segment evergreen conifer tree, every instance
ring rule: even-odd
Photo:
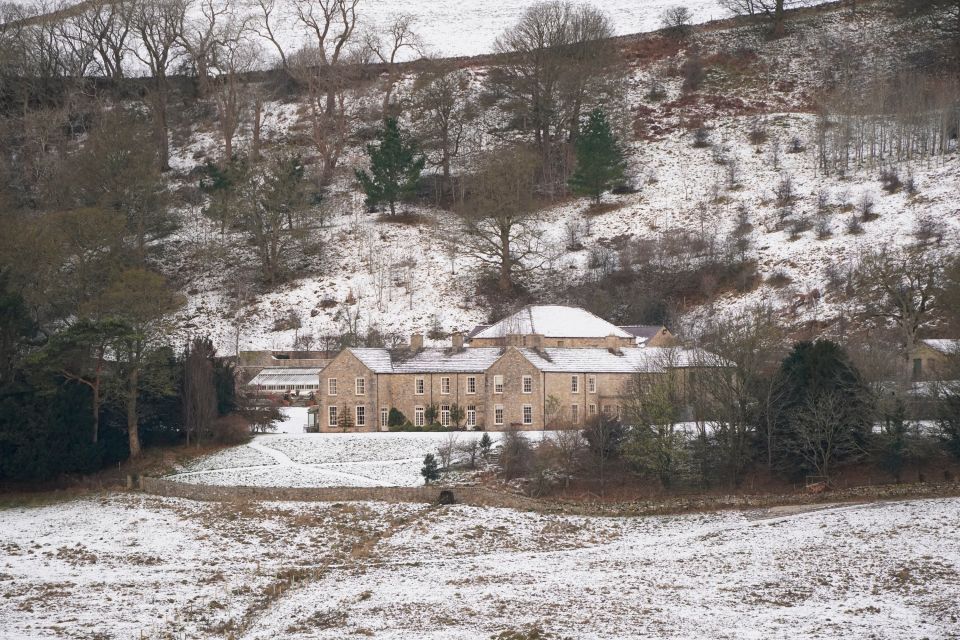
[[[391,215],[395,215],[397,202],[413,195],[426,160],[419,150],[418,144],[401,130],[395,118],[388,118],[377,136],[378,145],[367,145],[366,149],[370,160],[370,171],[356,170],[356,176],[366,194],[367,204],[373,206],[382,203],[388,203]]]
[[[624,179],[625,164],[623,152],[611,129],[609,122],[601,109],[597,108],[591,112],[585,127],[580,133],[575,144],[577,167],[568,184],[576,194],[591,196],[598,204],[602,193]]]
[[[440,475],[437,461],[435,457],[432,453],[427,453],[424,458],[423,466],[421,470],[421,474],[424,478],[426,484],[428,484],[439,479]]]

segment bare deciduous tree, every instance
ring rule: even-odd
[[[415,17],[409,14],[401,14],[392,17],[383,35],[370,31],[363,35],[364,46],[379,62],[387,67],[387,77],[385,82],[382,106],[382,114],[384,118],[388,116],[393,93],[398,77],[398,71],[397,66],[398,58],[405,50],[409,50],[418,55],[422,52],[422,44],[413,29]]]

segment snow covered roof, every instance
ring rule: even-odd
[[[510,335],[526,335],[537,334],[552,338],[599,338],[611,336],[631,338],[631,334],[582,308],[557,305],[532,305],[524,308],[475,334],[474,338],[500,338]]]
[[[923,339],[922,343],[931,348],[939,352],[947,355],[960,354],[960,339]]]
[[[538,351],[524,348],[519,351],[539,369],[546,372],[595,373],[628,373],[643,372],[656,373],[668,368],[679,368],[712,364],[719,365],[720,361],[713,355],[701,350],[678,349],[657,347],[643,349],[631,348],[623,349],[616,353],[600,348],[548,348]]]
[[[271,385],[275,386],[300,385],[317,385],[320,368],[264,368],[248,383],[251,386],[264,386]]]
[[[351,348],[347,350],[360,360],[366,366],[375,373],[391,373],[393,369],[391,356],[388,350],[383,348]]]
[[[471,348],[455,352],[445,349],[432,348],[420,350],[407,359],[395,358],[387,349],[379,348],[349,349],[363,364],[376,373],[420,373],[443,372],[483,372],[493,364],[502,354],[501,348]]]

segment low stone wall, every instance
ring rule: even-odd
[[[414,487],[314,487],[310,488],[219,486],[184,483],[165,478],[141,477],[139,486],[144,492],[156,495],[204,501],[303,501],[336,502],[369,501],[427,503],[432,504],[438,502],[442,491],[452,491],[454,502],[478,506],[520,509],[537,509],[542,507],[538,501],[521,496],[480,487],[464,487],[435,485]]]

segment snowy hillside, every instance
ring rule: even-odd
[[[629,142],[629,178],[637,193],[604,197],[604,208],[589,213],[587,200],[564,199],[541,213],[540,230],[545,265],[527,282],[533,296],[543,302],[558,302],[545,289],[582,282],[606,267],[596,260],[623,239],[663,241],[684,235],[723,243],[738,226],[746,229],[747,251],[764,282],[744,296],[721,294],[707,306],[687,309],[686,320],[695,321],[732,309],[768,302],[780,310],[786,325],[835,317],[843,301],[831,292],[831,284],[864,249],[916,242],[922,228],[936,227],[937,247],[955,247],[960,239],[960,165],[955,148],[949,154],[899,163],[895,168],[904,181],[911,177],[916,190],[884,191],[879,164],[843,174],[824,174],[816,156],[817,116],[811,111],[822,82],[833,70],[833,61],[819,56],[816,42],[832,38],[856,43],[869,63],[883,69],[911,43],[885,48],[879,35],[890,27],[878,13],[834,10],[798,20],[786,38],[769,42],[757,28],[706,29],[678,50],[632,60],[625,102],[632,116],[633,141]],[[199,264],[191,258],[219,245],[216,226],[195,210],[189,212],[174,248],[163,257],[190,299],[178,321],[184,333],[210,333],[223,351],[317,346],[318,338],[352,329],[403,338],[413,332],[465,330],[489,319],[489,309],[477,299],[472,260],[449,250],[450,213],[435,209],[404,206],[420,223],[398,223],[367,212],[353,180],[351,169],[365,165],[361,150],[353,147],[341,168],[341,176],[306,249],[294,249],[293,268],[301,276],[266,293],[237,292],[236,279],[256,258],[242,242],[229,242],[219,259]],[[264,127],[273,143],[291,145],[305,125],[301,102],[268,104]],[[217,137],[200,123],[181,141],[173,164],[182,176],[218,153]],[[697,92],[684,92],[679,69],[695,46],[707,51],[704,84]],[[493,108],[474,126],[472,152],[496,147],[499,138],[490,134],[505,117]],[[851,232],[851,223],[867,202],[871,220]],[[692,118],[701,121],[707,143],[697,149]],[[470,70],[478,94],[487,70],[476,66]],[[789,182],[789,216],[777,194]],[[583,249],[568,250],[570,233],[577,234]],[[359,103],[378,99],[374,91]],[[650,98],[652,86],[663,95]]]

